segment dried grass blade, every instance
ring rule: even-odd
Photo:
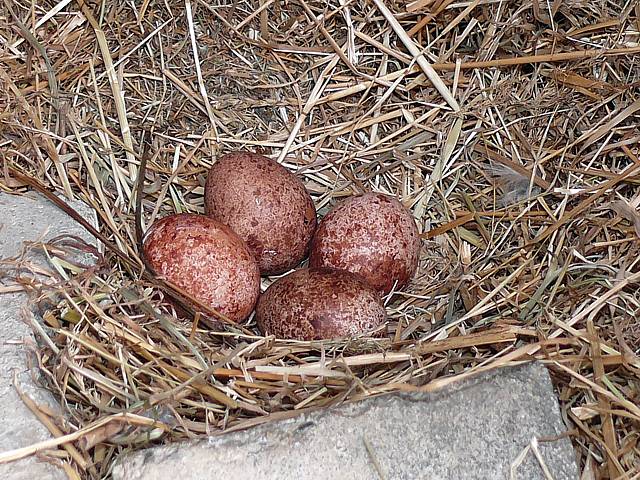
[[[610,120],[593,131],[587,132],[577,140],[577,142],[584,141],[580,150],[581,152],[606,135],[610,133],[612,129],[629,117],[637,112],[640,108],[640,99],[637,99],[617,114]]]
[[[73,0],[62,0],[57,4],[37,21],[34,26],[34,31],[42,26],[61,11]],[[19,39],[11,45],[11,48],[15,48],[23,43],[24,39]]]
[[[457,112],[460,110],[460,107],[445,84],[412,40],[407,34],[401,25],[392,13],[381,0],[373,0],[375,4],[395,32],[412,55],[415,57],[418,64],[422,69],[427,77],[453,110]]]
[[[136,174],[133,140],[131,134],[126,105],[124,99],[124,94],[121,89],[116,73],[106,37],[103,31],[91,12],[91,11],[85,0],[78,0],[82,12],[87,19],[94,30],[103,59],[113,96],[113,100],[115,104],[123,142],[125,146],[125,154],[128,161],[128,167],[130,178],[135,178]]]
[[[615,211],[619,215],[623,218],[629,221],[633,225],[636,235],[640,238],[640,212],[639,212],[625,201],[621,200],[612,204],[611,209]]]
[[[123,412],[102,419],[87,427],[80,429],[75,432],[64,436],[35,443],[31,445],[0,453],[0,464],[4,464],[18,460],[29,456],[41,451],[58,447],[74,441],[78,441],[86,435],[112,422],[122,422],[136,425],[160,428],[167,430],[169,429],[166,425],[156,420],[142,416]]]
[[[640,46],[624,47],[611,49],[595,50],[582,50],[549,54],[541,54],[526,56],[511,57],[485,61],[465,62],[460,65],[460,69],[481,69],[498,67],[498,68],[525,64],[550,63],[555,63],[595,58],[600,56],[607,57],[611,56],[632,55],[640,52]],[[432,64],[434,70],[454,71],[456,67],[456,63]]]
[[[57,426],[38,406],[29,396],[18,387],[16,375],[15,377],[14,375],[13,384],[21,399],[29,409],[47,429],[53,436],[58,438],[64,435],[63,433]],[[80,468],[83,470],[91,469],[95,474],[95,468],[89,465],[87,461],[75,447],[75,446],[69,443],[62,446],[69,454]]]
[[[202,74],[197,44],[195,34],[193,17],[191,4],[191,0],[185,0],[185,9],[188,22],[188,27],[192,50],[197,79],[200,91],[206,110],[208,116],[217,142],[218,138],[217,122],[213,110],[211,106]]]
[[[593,362],[594,374],[594,382],[602,387],[602,381],[605,373],[600,345],[600,341],[592,319],[587,320],[587,329],[590,335],[591,351],[591,357]],[[604,440],[614,459],[618,459],[618,450],[613,421],[611,413],[601,413]],[[609,458],[607,464],[610,478],[617,478],[621,473],[618,469],[616,464]],[[608,398],[600,394],[597,396],[600,407],[604,412],[609,412],[611,408]]]
[[[624,398],[616,396],[609,391],[582,375],[581,375],[570,368],[565,366],[558,362],[553,362],[554,365],[563,371],[569,374],[581,382],[588,386],[598,394],[619,405],[624,408],[638,421],[640,421],[640,407],[634,403]],[[611,457],[615,458],[612,452]]]
[[[48,133],[44,135],[44,147],[49,157],[54,164],[63,186],[65,195],[69,200],[73,200],[75,197],[69,182],[65,167],[61,162],[56,148]],[[45,129],[39,115],[35,112],[33,108],[27,101],[9,75],[5,72],[4,68],[0,67],[0,78],[8,85],[10,90],[14,93],[15,97],[33,122],[37,129],[45,132]]]
[[[608,190],[620,182],[631,176],[635,175],[640,172],[640,164],[635,163],[630,165],[622,172],[618,175],[602,183],[595,193],[581,202],[570,211],[565,213],[558,221],[549,226],[542,232],[529,242],[529,245],[539,243],[547,238],[556,231],[583,212],[599,198],[603,196]]]

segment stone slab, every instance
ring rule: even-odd
[[[540,364],[533,363],[493,372],[433,394],[396,394],[382,396],[259,426],[252,429],[214,437],[207,440],[152,448],[120,457],[113,468],[113,480],[173,480],[177,478],[207,480],[343,479],[356,480],[483,480],[511,479],[528,480],[546,479],[531,449],[521,463],[517,460],[535,438],[556,437],[565,431],[558,404],[547,370]],[[573,449],[567,438],[539,443],[537,448],[555,480],[574,480],[579,477]],[[515,476],[511,476],[512,465],[516,465]]]
[[[59,406],[49,392],[39,387],[34,380],[40,372],[29,367],[25,344],[36,342],[31,329],[25,322],[22,311],[27,301],[26,293],[0,293],[0,405],[0,451],[6,451],[26,446],[50,438],[50,434],[25,405],[13,385],[14,373],[19,388],[37,403],[59,411]],[[95,244],[93,237],[71,218],[44,197],[34,193],[18,196],[0,192],[0,258],[4,259],[17,256],[21,253],[25,241],[46,240],[62,234],[73,234]],[[60,479],[68,478],[62,469],[36,458],[28,458],[17,462],[0,465],[0,476],[3,480]],[[72,202],[71,206],[93,224],[97,224],[95,211],[81,202]],[[41,267],[49,268],[43,254],[28,253],[27,260]]]

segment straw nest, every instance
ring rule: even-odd
[[[34,276],[20,259],[4,260],[2,274],[32,293],[35,310],[43,319],[35,348],[45,384],[60,398],[65,417],[30,404],[57,438],[53,442],[3,456],[2,462],[35,452],[63,465],[71,478],[108,478],[110,462],[123,450],[239,429],[314,409],[392,391],[432,390],[479,372],[536,358],[549,366],[584,478],[639,478],[640,292],[640,162],[639,156],[640,6],[637,1],[563,0],[554,1],[418,0],[413,2],[276,0],[211,2],[188,0],[125,2],[4,0],[0,9],[0,153],[3,159],[2,189],[17,193],[35,188],[88,202],[99,214],[100,251],[71,238],[27,247],[47,250],[57,268],[47,276]],[[261,337],[252,319],[240,326],[198,313],[177,317],[168,299],[181,294],[147,272],[138,254],[137,210],[143,227],[171,212],[202,212],[205,173],[220,154],[244,147],[276,158],[302,178],[322,214],[339,199],[365,190],[395,193],[415,214],[424,240],[419,272],[409,288],[388,297],[389,338],[326,342],[300,342]],[[79,251],[93,255],[95,267],[68,260]],[[140,170],[142,195],[136,197]]]

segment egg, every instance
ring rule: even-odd
[[[263,275],[281,274],[297,266],[307,255],[310,241],[317,225],[315,205],[302,182],[282,165],[262,155],[246,152],[235,152],[222,157],[213,165],[208,174],[205,187],[205,207],[207,215],[229,226],[244,239],[254,256]]]
[[[322,219],[312,241],[309,262],[310,267],[330,267],[347,270],[359,274],[376,289],[383,294],[390,292],[393,288],[400,289],[408,283],[417,270],[421,242],[413,215],[396,198],[378,193],[367,193],[360,196],[350,197],[337,205]]]
[[[193,297],[237,322],[242,321],[252,313],[260,291],[260,278],[258,266],[244,241],[229,227],[204,215],[188,214],[175,214],[163,218],[152,225],[144,236],[143,253],[147,261],[156,274],[161,276],[183,289]]]
[[[256,318],[258,326],[265,335],[274,335],[279,338],[303,340],[331,339],[353,336],[371,331],[383,325],[386,319],[386,312],[378,293],[362,279],[358,276],[349,272],[328,268],[309,269],[305,268],[293,272],[277,280],[260,296],[256,309]]]

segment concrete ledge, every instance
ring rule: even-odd
[[[211,438],[207,441],[193,442],[154,448],[124,456],[117,461],[113,471],[114,480],[173,480],[177,478],[209,480],[333,479],[370,480],[383,478],[387,480],[445,479],[449,480],[510,479],[512,464],[518,480],[545,480],[542,468],[530,448],[522,463],[517,460],[529,447],[534,438],[556,437],[565,431],[558,405],[547,370],[540,364],[532,363],[520,367],[500,370],[434,394],[394,394],[303,415],[293,419],[270,423],[248,430]],[[579,477],[571,442],[564,438],[555,441],[539,443],[538,449],[544,462],[555,480],[573,480]]]
[[[38,404],[46,405],[54,411],[60,411],[59,405],[48,391],[38,387],[34,380],[39,374],[39,370],[30,368],[24,344],[36,342],[30,327],[25,323],[22,311],[27,301],[26,293],[0,293],[0,404],[0,452],[26,446],[50,438],[50,434],[23,403],[13,385],[14,373],[19,388]],[[33,193],[19,196],[0,193],[0,258],[5,259],[20,254],[24,241],[46,240],[64,234],[73,234],[91,243],[95,240],[78,224],[44,197]],[[4,480],[68,479],[64,471],[51,464],[39,461],[35,458],[30,458],[0,466],[0,478]],[[81,202],[73,202],[71,206],[96,226],[97,219],[94,211]],[[44,255],[29,254],[26,260],[40,267],[50,268]]]

